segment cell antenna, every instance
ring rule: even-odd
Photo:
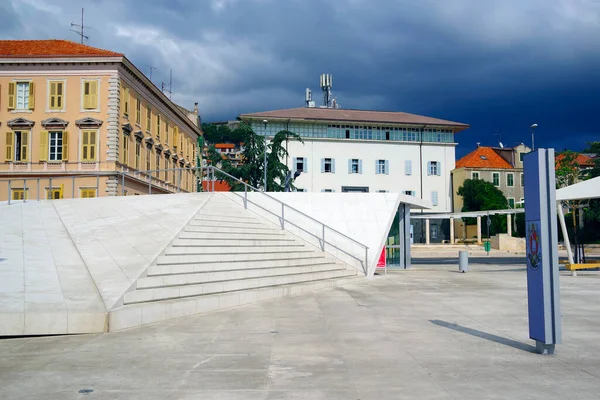
[[[79,37],[80,35],[80,43],[83,44],[85,38],[85,40],[89,40],[89,37],[84,34],[84,29],[89,27],[84,25],[84,8],[82,8],[81,13],[81,24],[76,24],[72,22],[71,23],[71,28],[76,27],[80,28],[78,30],[72,29],[69,30],[73,32],[75,32]]]

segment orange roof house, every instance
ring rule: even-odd
[[[123,54],[107,50],[97,48],[81,44],[66,40],[0,40],[0,55],[4,58],[58,58],[81,57],[123,57]]]
[[[456,168],[464,168],[507,169],[514,168],[491,147],[483,147],[482,145],[456,162]]]
[[[593,168],[595,164],[595,160],[593,158],[588,156],[584,154],[578,154],[575,160],[575,162],[579,164],[580,168]],[[565,157],[566,156],[563,153],[559,154],[555,157],[556,162],[558,162],[564,159]]]

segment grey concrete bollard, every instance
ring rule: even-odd
[[[459,271],[463,273],[467,272],[468,266],[468,251],[464,250],[460,251],[459,252]]]

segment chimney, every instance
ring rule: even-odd
[[[194,105],[193,113],[194,115],[198,115],[198,102],[195,102]]]

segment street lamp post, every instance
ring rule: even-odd
[[[266,120],[263,120],[264,128],[264,184],[263,191],[267,193],[267,128],[268,120],[264,119]]]
[[[532,144],[532,151],[535,151],[534,134],[535,128],[539,127],[537,126],[539,125],[535,123],[531,125]]]

